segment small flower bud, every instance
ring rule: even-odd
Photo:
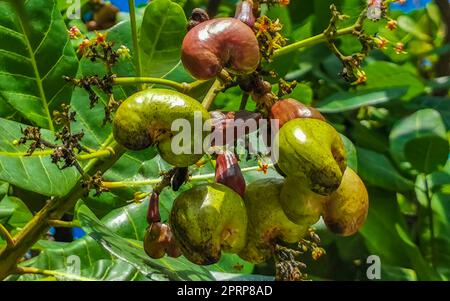
[[[81,32],[78,28],[77,26],[72,26],[68,31],[68,32],[70,39],[76,39],[81,37],[82,36]]]
[[[397,54],[405,54],[407,53],[404,48],[405,48],[405,45],[403,43],[399,42],[395,45],[394,50],[396,53]]]
[[[100,45],[106,42],[108,33],[106,33],[96,32],[95,44]]]
[[[386,25],[386,28],[390,30],[395,30],[397,28],[398,24],[396,20],[392,20],[392,19],[388,21]]]
[[[78,47],[78,48],[77,52],[80,53],[84,53],[84,52],[86,49],[87,48],[91,45],[91,41],[88,39],[84,39],[80,44]]]
[[[121,45],[117,51],[117,53],[120,58],[127,59],[131,58],[130,51],[130,49],[124,45]]]

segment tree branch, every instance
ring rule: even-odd
[[[44,150],[42,151],[35,151],[30,155],[25,152],[0,152],[0,156],[9,157],[29,157],[48,156],[52,154],[54,150]],[[102,149],[104,150],[95,151],[87,154],[83,154],[76,156],[77,160],[83,161],[90,160],[96,158],[108,157],[112,155],[112,150],[110,149]]]
[[[203,100],[202,104],[205,109],[208,110],[212,104],[214,100],[218,94],[224,87],[223,83],[218,79],[216,79],[210,88]]]
[[[68,228],[81,227],[80,223],[76,221],[72,221],[54,220],[50,220],[49,219],[48,224],[50,227],[61,228]]]
[[[66,196],[52,198],[33,218],[22,230],[15,238],[15,243],[12,247],[4,249],[0,255],[0,280],[2,280],[14,271],[18,262],[24,255],[41,237],[45,235],[50,227],[48,221],[61,219],[64,213],[72,209],[76,203],[83,195],[84,191],[82,185],[82,181],[83,177],[80,176],[77,183]],[[116,143],[111,135],[105,142],[101,149],[106,149],[110,147],[113,151],[113,156],[106,158],[96,158],[89,161],[83,170],[86,175],[93,175],[98,171],[103,172],[107,170],[125,153],[125,149]]]
[[[131,188],[149,186],[158,184],[163,178],[158,178],[156,179],[151,179],[139,181],[129,181],[107,182],[103,182],[103,185],[105,188],[112,189]],[[189,182],[198,182],[207,181],[215,178],[214,172],[209,174],[200,175],[192,176],[189,180]],[[257,166],[252,167],[242,168],[243,173],[249,172],[256,171],[260,168]],[[274,167],[270,163],[269,167]]]
[[[6,248],[10,248],[14,246],[15,244],[14,238],[13,238],[9,232],[3,225],[4,224],[0,224],[0,238],[1,236],[4,240],[5,239],[7,245]]]
[[[58,277],[72,280],[85,281],[92,281],[93,279],[88,278],[80,276],[74,274],[70,274],[62,272],[49,270],[41,269],[33,267],[16,267],[12,274],[16,274],[22,275],[27,274],[32,274],[48,276],[58,278]]]

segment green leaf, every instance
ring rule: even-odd
[[[363,106],[376,105],[386,103],[390,101],[398,99],[406,93],[407,88],[398,87],[398,88],[385,89],[373,91],[364,91],[355,93],[347,92],[338,92],[328,97],[324,100],[318,103],[317,107],[321,112],[326,113],[338,113],[353,110],[359,108]]]
[[[416,272],[412,269],[405,268],[393,266],[391,266],[383,264],[381,268],[381,280],[384,281],[418,281]]]
[[[368,125],[361,122],[357,122],[351,129],[351,136],[352,140],[356,142],[358,146],[369,149],[375,151],[379,153],[384,153],[389,151],[389,140],[384,133],[378,130],[369,127]]]
[[[314,93],[311,87],[307,84],[303,83],[299,83],[293,91],[292,93],[283,97],[284,99],[288,98],[292,98],[304,104],[309,105],[312,103],[313,99]]]
[[[212,272],[212,273],[217,281],[274,281],[274,277],[270,276],[252,274],[250,275],[236,274],[230,273]]]
[[[266,15],[273,20],[274,20],[278,19],[283,26],[281,33],[285,36],[290,36],[292,31],[292,24],[288,8],[286,7],[281,6],[277,5],[272,7],[267,11]]]
[[[357,87],[357,91],[365,91],[387,89],[395,87],[396,88],[404,88],[406,83],[408,90],[401,98],[403,101],[408,101],[424,92],[425,86],[420,78],[412,73],[406,68],[389,62],[379,61],[375,61],[365,66],[364,70],[367,76],[367,81],[365,85],[361,85]]]
[[[236,273],[237,274],[242,275],[251,274],[253,271],[254,265],[242,259],[236,254],[223,254],[219,262],[213,265],[206,267],[211,271],[215,273],[213,273],[217,279],[216,272],[221,273],[225,273],[233,275],[233,277],[237,277]]]
[[[356,172],[358,171],[358,163],[357,152],[355,147],[352,141],[345,136],[341,134],[341,137],[344,143],[345,148],[347,157],[347,166],[351,168]]]
[[[26,128],[26,125],[4,119],[0,119],[0,131],[2,135],[0,139],[0,180],[8,182],[21,188],[39,193],[48,196],[65,196],[75,184],[80,175],[75,168],[68,168],[64,170],[60,170],[56,165],[52,163],[49,155],[43,156],[32,156],[28,157],[24,156],[27,149],[26,145],[16,146],[12,142],[22,136],[21,132],[21,128]],[[43,137],[49,141],[53,141],[54,137],[48,130],[40,130]]]
[[[2,98],[0,96],[0,118],[10,119],[14,116],[16,112],[13,107]]]
[[[22,263],[23,266],[31,266],[36,268],[62,272],[61,277],[73,275],[74,261],[80,268],[82,277],[93,278],[99,280],[103,279],[101,271],[107,271],[101,267],[107,264],[113,267],[122,265],[125,275],[115,275],[120,280],[130,280],[133,273],[136,279],[143,280],[214,280],[213,276],[204,268],[195,265],[182,258],[165,258],[158,260],[151,259],[145,253],[142,246],[142,242],[132,239],[137,238],[142,239],[144,227],[146,209],[148,205],[148,201],[141,204],[133,204],[113,212],[106,217],[99,221],[88,207],[81,202],[77,205],[74,218],[80,221],[84,230],[89,234],[71,243],[65,243],[50,241],[41,241],[35,246],[43,251],[36,257]],[[30,276],[21,276],[19,280],[28,280]],[[72,277],[72,280],[88,280],[86,279],[77,279]],[[142,230],[138,232],[138,227]]]
[[[450,191],[448,188],[450,181],[450,170],[446,170],[431,174],[426,177],[428,188],[425,184],[425,178],[422,174],[418,176],[416,182],[416,195],[419,202],[419,214],[418,229],[419,233],[420,247],[424,256],[428,261],[433,262],[440,274],[445,276],[447,280],[450,279],[450,269],[448,265],[450,261],[450,224],[449,220],[450,212]],[[434,237],[431,236],[430,219],[430,212],[433,222],[433,227]],[[430,202],[431,204],[431,213],[430,210]]]
[[[139,40],[139,46],[141,50],[141,54],[143,67],[143,75],[153,77],[162,77],[176,67],[180,60],[182,42],[186,32],[186,27],[187,21],[182,8],[177,4],[169,0],[154,0],[147,6],[142,23]]]
[[[0,38],[3,42],[0,47],[0,97],[7,102],[24,117],[33,123],[44,128],[53,129],[51,112],[70,98],[73,89],[63,80],[63,75],[74,76],[78,65],[78,61],[69,39],[65,25],[54,0],[29,0],[23,4],[21,0],[14,3],[15,10],[12,3],[0,1]]]
[[[68,265],[65,269],[53,270],[46,270],[47,276],[44,277],[40,275],[31,274],[21,275],[23,276],[13,275],[6,279],[9,281],[18,281],[16,280],[25,281],[41,280],[50,281],[143,281],[150,280],[131,265],[121,260],[98,260],[91,266],[78,272],[73,265]]]
[[[9,196],[5,196],[0,202],[0,224],[6,225],[13,230],[12,233],[14,234],[18,228],[23,228],[28,221],[30,221],[33,216],[27,206],[18,198]]]
[[[78,268],[82,271],[91,268],[98,260],[117,260],[110,255],[88,235],[82,238],[70,243],[41,240],[33,247],[41,250],[39,255],[22,263],[23,266],[31,266],[36,268],[55,271],[59,271],[71,274],[74,268]],[[73,266],[75,263],[77,266]]]
[[[412,167],[421,172],[430,173],[436,170],[440,165],[444,165],[447,161],[449,150],[449,144],[446,135],[446,130],[445,125],[438,111],[431,109],[424,109],[404,118],[396,123],[390,134],[390,150],[393,157],[400,163],[406,160],[411,163]]]
[[[423,33],[422,29],[419,24],[415,22],[412,18],[408,16],[402,15],[397,18],[398,25],[401,29],[417,38],[417,39],[425,41],[430,41],[432,38],[424,32]]]
[[[443,77],[435,78],[428,80],[427,85],[427,89],[429,89],[432,91],[437,91],[441,90],[448,89],[450,88],[450,76],[445,76]]]
[[[94,214],[83,204],[78,204],[76,212],[77,218],[81,223],[87,234],[99,243],[110,253],[116,257],[136,267],[140,272],[150,276],[154,280],[214,280],[212,274],[205,268],[191,263],[182,257],[178,258],[172,258],[166,257],[159,260],[155,260],[148,257],[143,250],[142,244],[127,240],[123,238],[108,228],[96,218]]]
[[[448,97],[426,96],[422,96],[424,97],[419,97],[415,99],[415,106],[417,102],[418,109],[419,108],[431,108],[437,110],[440,114],[444,121],[446,126],[446,128],[450,129],[450,101],[448,101]],[[416,109],[416,107],[413,108]]]
[[[335,4],[339,8],[342,1],[343,0],[323,0],[321,1],[313,1],[312,3],[309,1],[303,1],[303,5],[306,6],[313,6],[314,8],[314,16],[315,14],[317,20],[316,25],[316,33],[322,32],[328,25],[329,24],[330,16],[330,9],[329,9],[331,4]]]
[[[388,159],[382,154],[369,150],[363,148],[357,147],[359,173],[366,183],[392,191],[407,191],[414,188],[414,183],[411,181],[405,178],[399,173]]]
[[[416,271],[419,280],[438,280],[439,276],[432,269],[429,264],[422,256],[418,248],[413,242],[409,236],[406,229],[406,225],[395,198],[395,193],[374,189],[369,189],[370,206],[368,216],[366,221],[360,232],[365,239],[367,247],[372,254],[380,257],[382,270],[384,265],[393,266],[398,266],[412,269]]]

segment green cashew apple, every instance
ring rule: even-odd
[[[245,260],[256,264],[267,261],[272,255],[273,247],[275,243],[279,240],[289,243],[294,243],[299,241],[306,233],[309,227],[309,224],[296,224],[289,220],[282,209],[280,202],[280,195],[283,184],[283,179],[271,178],[263,178],[252,183],[247,187],[244,200],[248,216],[248,228],[247,245],[238,255]]]
[[[277,163],[279,168],[289,177],[306,178],[312,191],[322,195],[328,195],[337,189],[341,182],[343,174],[347,165],[344,144],[338,132],[330,125],[322,120],[306,118],[304,119],[294,119],[286,123],[279,131],[275,137],[275,148],[279,150],[279,155]]]
[[[347,168],[344,174],[343,180],[338,190],[331,194],[327,199],[324,206],[323,217],[328,229],[334,233],[344,236],[350,236],[357,232],[364,222],[367,216],[369,204],[369,200],[368,193],[364,184],[360,178],[351,168]]]
[[[141,150],[154,145],[156,146],[161,156],[166,162],[179,167],[186,167],[195,163],[202,157],[202,147],[199,152],[193,146],[195,142],[202,146],[203,140],[207,133],[194,131],[194,117],[198,115],[202,126],[205,121],[209,119],[209,115],[199,102],[192,98],[176,91],[164,89],[149,89],[135,94],[131,96],[121,104],[115,115],[113,125],[113,131],[116,141],[127,148],[133,150]],[[173,152],[172,145],[172,141],[174,136],[179,133],[178,130],[172,130],[172,123],[176,120],[186,120],[191,126],[190,141],[180,140],[186,144],[179,147],[186,147],[187,151],[179,154]]]
[[[247,233],[247,212],[242,198],[233,190],[221,184],[214,183],[196,186],[178,196],[174,202],[170,217],[170,225],[176,240],[184,256],[193,263],[200,265],[206,265],[213,264],[219,261],[222,251],[230,253],[237,253],[245,246]]]
[[[291,177],[287,177],[284,182],[281,192],[280,199],[280,203],[287,217],[293,222],[297,224],[301,224],[303,223],[311,225],[315,224],[319,220],[323,210],[323,207],[326,197],[313,192],[309,188],[307,180],[303,178]]]

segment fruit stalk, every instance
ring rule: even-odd
[[[299,49],[316,45],[321,43],[326,42],[330,40],[328,29],[321,34],[299,41],[283,47],[275,51],[272,58],[274,59],[288,54]],[[333,33],[333,39],[342,36],[352,34],[356,31],[361,30],[361,29],[366,18],[366,10],[363,10],[360,15],[356,22],[351,26],[344,28],[340,29]]]
[[[203,100],[202,104],[205,109],[208,110],[214,101],[214,100],[218,94],[223,88],[224,86],[220,80],[218,79],[216,79],[207,93]]]
[[[135,188],[138,187],[143,187],[151,185],[155,185],[161,182],[161,177],[156,179],[152,179],[139,181],[127,181],[107,182],[103,182],[103,187],[110,189]],[[193,176],[190,178],[189,182],[193,183],[196,182],[201,182],[208,181],[215,178],[215,173],[210,173],[208,174]],[[261,167],[257,166],[242,168],[241,171],[243,173],[252,172],[256,171]],[[273,165],[269,165],[269,167],[273,167]]]
[[[182,93],[186,93],[190,91],[193,85],[192,83],[190,84],[184,82],[180,83],[173,81],[161,78],[143,77],[118,77],[113,79],[113,84],[122,85],[133,85],[140,84],[138,85],[147,84],[155,84],[162,85],[173,88],[178,91]],[[198,81],[203,82],[205,81]],[[197,85],[197,82],[193,82],[196,83]]]

